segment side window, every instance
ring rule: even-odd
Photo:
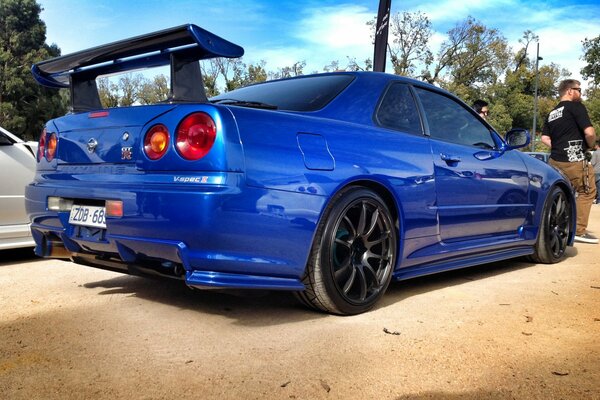
[[[409,133],[418,134],[422,133],[421,125],[418,111],[414,100],[408,85],[397,83],[390,86],[386,92],[376,112],[376,119],[379,124],[384,127]]]
[[[427,90],[420,88],[416,88],[417,93],[425,111],[426,116],[430,131],[431,137],[437,139],[464,145],[490,149],[495,148],[496,145],[489,129],[459,103],[449,97]]]

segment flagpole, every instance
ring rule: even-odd
[[[377,20],[375,33],[373,67],[373,71],[378,72],[385,72],[386,56],[387,50],[388,32],[390,16],[391,0],[380,0],[379,4]]]

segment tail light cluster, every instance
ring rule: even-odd
[[[205,156],[210,150],[215,142],[216,134],[216,125],[213,119],[206,113],[198,112],[189,115],[182,120],[177,127],[173,141],[176,150],[180,156],[187,160],[198,160]],[[171,136],[167,127],[161,124],[157,124],[152,126],[147,132],[144,138],[144,151],[147,157],[153,160],[157,160],[163,157],[170,147],[171,140]]]
[[[55,132],[48,135],[45,128],[40,136],[38,147],[38,152],[37,157],[40,162],[44,157],[49,162],[55,159],[57,148],[58,142],[58,138]]]

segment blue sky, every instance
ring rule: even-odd
[[[304,1],[274,0],[127,0],[38,0],[44,9],[41,15],[47,26],[47,42],[57,44],[64,54],[113,41],[187,23],[193,23],[245,48],[245,63],[266,61],[268,71],[304,60],[306,64],[305,73],[320,71],[334,59],[346,66],[348,55],[360,61],[372,56],[373,51],[367,21],[377,16],[378,0],[308,0]],[[444,40],[447,31],[470,15],[489,27],[498,29],[514,49],[519,48],[518,40],[525,30],[531,30],[540,37],[540,65],[555,63],[569,70],[573,77],[580,78],[579,70],[585,65],[580,59],[582,54],[582,39],[600,36],[600,2],[593,0],[572,1],[536,0],[486,0],[404,1],[392,0],[392,14],[404,11],[423,11],[431,20],[435,33],[431,43],[434,49]]]

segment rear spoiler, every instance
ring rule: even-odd
[[[39,84],[54,88],[71,88],[71,105],[74,112],[88,111],[102,108],[95,80],[98,76],[167,65],[171,68],[171,90],[169,98],[170,102],[206,102],[207,98],[198,61],[217,57],[236,58],[244,54],[243,48],[192,24],[175,27],[99,46],[37,63],[32,66],[32,74]]]

